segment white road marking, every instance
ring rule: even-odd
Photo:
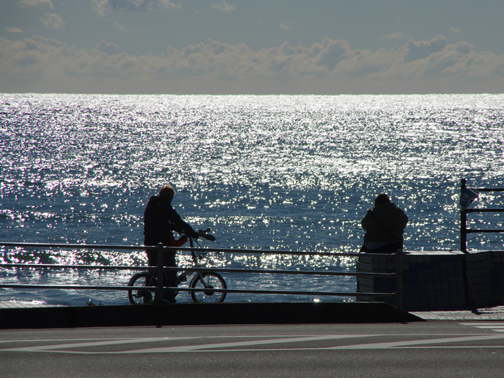
[[[504,335],[476,335],[478,336],[455,337],[432,339],[413,340],[390,342],[367,344],[362,344],[341,346],[330,348],[335,350],[342,349],[384,349],[404,347],[416,347],[428,345],[450,343],[456,343],[477,341],[486,340],[495,340],[504,339]],[[461,346],[455,346],[458,348]]]
[[[244,352],[285,351],[318,351],[392,349],[430,349],[493,348],[497,349],[504,348],[504,342],[499,345],[480,343],[483,345],[467,345],[467,343],[494,341],[504,340],[504,334],[487,334],[481,335],[451,334],[355,334],[353,335],[298,335],[288,336],[272,335],[250,336],[218,336],[196,337],[149,337],[114,339],[103,339],[85,340],[81,339],[69,340],[10,340],[14,343],[35,342],[39,344],[34,346],[7,348],[1,348],[0,352],[35,352],[77,354],[146,354],[159,353]],[[346,345],[324,346],[306,346],[301,343],[337,340],[344,339],[363,339],[361,343]],[[112,346],[140,344],[143,343],[161,343],[159,347],[137,349],[104,351],[105,347]],[[396,341],[389,341],[369,343],[369,338],[377,339],[384,338],[401,338]],[[226,341],[209,343],[204,341],[215,339],[230,339],[234,341]],[[168,345],[175,341],[180,345]],[[89,350],[78,350],[81,348],[92,348]],[[278,345],[278,348],[272,348],[271,345]],[[291,346],[280,346],[279,344],[293,345]],[[91,350],[97,347],[100,350]]]
[[[318,335],[314,336],[302,336],[298,337],[294,336],[289,337],[281,336],[253,336],[253,338],[262,338],[262,340],[251,340],[235,342],[189,345],[132,350],[130,351],[118,351],[109,352],[103,351],[98,353],[108,354],[127,353],[159,353],[200,351],[198,350],[213,349],[220,350],[220,348],[227,348],[285,343],[289,343],[335,339],[355,338],[376,336],[380,335]],[[116,340],[102,340],[91,342],[85,342],[61,344],[55,344],[36,346],[10,348],[0,349],[0,351],[33,352],[47,352],[68,353],[93,354],[98,352],[70,351],[65,351],[61,349],[70,349],[86,347],[101,347],[105,346],[138,343],[184,340],[205,339],[198,337],[182,337],[174,338],[170,337],[154,338],[136,338]],[[227,336],[227,338],[244,338],[241,336]],[[223,338],[218,335],[213,338]],[[245,336],[245,338],[250,338],[250,336]]]
[[[496,332],[504,332],[504,322],[500,322],[486,323],[479,322],[475,323],[460,323],[460,324],[468,326],[472,326],[481,329],[490,329]]]
[[[150,337],[148,338],[132,338],[116,340],[104,340],[72,343],[62,344],[55,344],[36,346],[0,349],[0,351],[17,351],[38,352],[53,351],[61,349],[75,348],[88,347],[97,347],[115,345],[120,345],[138,343],[155,342],[184,339],[196,339],[199,337],[195,337],[189,338],[188,337],[182,338],[176,338],[166,337],[154,338]],[[58,340],[52,340],[55,341],[60,341]]]
[[[497,326],[483,325],[485,326],[476,325],[475,327],[482,329],[504,329],[504,325],[502,326]]]
[[[215,351],[219,351],[225,348],[232,348],[248,346],[277,344],[286,343],[296,343],[309,341],[332,340],[339,339],[356,338],[376,336],[380,335],[322,335],[324,336],[294,337],[274,339],[269,339],[253,341],[246,341],[223,343],[204,344],[159,348],[154,348],[134,351],[140,353],[156,353],[179,352],[201,351],[207,349],[212,349]],[[228,351],[231,349],[225,349]]]

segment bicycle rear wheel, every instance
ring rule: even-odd
[[[227,287],[225,282],[223,278],[218,274],[214,272],[207,272],[205,273],[197,274],[192,280],[190,284],[190,288],[201,289],[206,289],[201,291],[191,291],[191,296],[193,301],[199,303],[212,303],[223,302],[226,296],[226,292],[219,292],[212,289],[226,289]]]
[[[139,287],[128,291],[128,297],[131,304],[148,304],[152,303],[153,299],[153,291],[143,289],[143,287],[148,286],[157,286],[156,279],[150,273],[146,272],[140,272],[142,273],[137,273],[129,280],[128,286],[132,286]]]

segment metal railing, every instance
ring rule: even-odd
[[[0,267],[7,268],[58,269],[121,270],[136,270],[157,269],[157,277],[163,277],[162,271],[210,271],[220,273],[247,273],[297,275],[352,276],[391,277],[397,278],[397,288],[395,292],[386,293],[372,292],[324,292],[281,290],[212,289],[216,292],[254,294],[302,295],[315,296],[352,297],[360,296],[397,297],[397,307],[402,309],[402,250],[392,254],[373,254],[374,257],[384,257],[395,258],[397,268],[396,273],[349,272],[289,270],[257,269],[187,267],[163,267],[163,255],[165,251],[214,252],[238,254],[285,255],[320,256],[340,257],[344,256],[359,257],[362,253],[342,253],[312,252],[269,250],[210,248],[165,247],[161,245],[156,247],[109,245],[83,244],[37,243],[15,242],[0,242],[0,247],[85,249],[118,251],[133,251],[158,250],[158,266],[122,266],[100,265],[49,264],[1,263]],[[62,289],[71,290],[80,289],[103,290],[134,290],[139,288],[131,286],[50,285],[44,284],[5,284],[0,282],[0,288],[45,289]],[[163,280],[159,278],[157,287],[145,288],[157,291],[161,293],[165,290],[190,291],[204,291],[205,289],[178,287],[163,287]]]
[[[472,233],[500,233],[504,232],[504,229],[473,229],[475,228],[467,229],[467,213],[503,213],[504,209],[491,209],[485,208],[469,209],[465,208],[461,210],[461,230],[460,245],[461,251],[467,254],[467,234]],[[504,192],[504,188],[477,188],[476,191],[481,192]],[[462,178],[461,183],[461,193],[466,187],[466,180]]]

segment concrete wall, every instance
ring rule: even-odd
[[[132,326],[193,325],[224,324],[306,324],[329,323],[381,323],[422,321],[421,318],[383,303],[344,303],[340,302],[330,303],[303,303],[246,303],[188,304],[112,306],[54,307],[10,308],[0,309],[0,329],[25,328],[33,329],[38,328],[95,327]]]
[[[422,310],[451,309],[500,305],[504,303],[504,251],[479,251],[466,254],[459,251],[445,251],[441,252],[431,251],[403,252],[403,307],[407,310]],[[357,272],[389,273],[396,271],[396,264],[393,258],[375,257],[371,254],[363,254],[357,263]],[[395,278],[368,277],[357,277],[358,292],[392,292],[396,290],[397,282]],[[357,297],[357,301],[373,301],[380,300],[390,304],[396,305],[396,299],[385,299],[381,297],[371,296],[367,297]]]

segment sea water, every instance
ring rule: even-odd
[[[334,253],[325,257],[227,253],[207,254],[205,266],[294,270],[355,272],[355,258],[337,254],[358,251],[364,234],[360,221],[378,193],[387,193],[410,218],[405,233],[405,250],[453,251],[460,248],[460,212],[457,206],[461,178],[467,178],[469,187],[502,187],[504,174],[504,95],[260,96],[229,96],[0,94],[0,242],[81,243],[107,245],[141,245],[143,241],[143,212],[148,199],[169,182],[178,190],[173,204],[180,215],[196,229],[211,228],[217,242],[201,241],[202,247],[231,248]],[[316,292],[356,292],[355,277],[225,273],[229,289],[311,291],[312,296],[240,294],[227,295],[228,301],[353,300],[352,297],[317,297]],[[61,248],[0,248],[2,263],[42,263],[110,265],[146,265],[144,252],[80,250]],[[43,284],[126,285],[133,271],[92,271],[72,269],[1,269],[0,282],[20,284]],[[84,305],[91,298],[95,304],[127,304],[126,291],[109,291],[0,289],[0,300],[36,300],[52,304]],[[468,249],[503,249],[503,234],[469,234]],[[503,228],[501,214],[470,215],[469,225],[478,228]],[[502,195],[481,193],[473,207],[502,207]],[[179,255],[179,265],[190,265],[190,258],[184,253]],[[180,293],[179,302],[189,301],[188,293]]]

